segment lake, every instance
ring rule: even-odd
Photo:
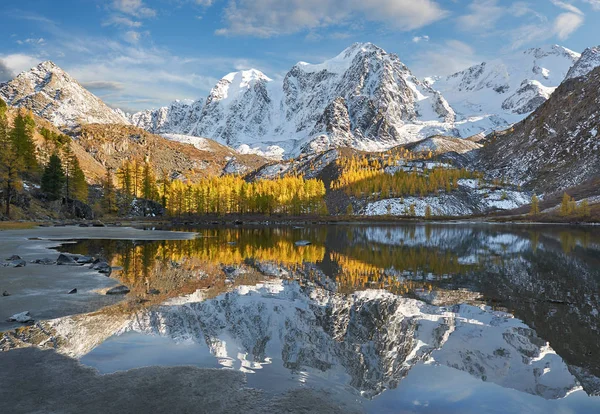
[[[247,385],[273,394],[304,387],[327,391],[331,399],[371,413],[423,412],[436,413],[508,413],[600,412],[600,232],[597,227],[465,224],[416,224],[384,225],[338,224],[332,225],[283,226],[181,229],[198,233],[194,240],[159,241],[85,240],[62,245],[61,251],[105,257],[115,269],[113,276],[129,287],[137,303],[79,319],[71,334],[78,338],[63,352],[104,373],[156,365],[171,366],[188,365],[246,372]]]

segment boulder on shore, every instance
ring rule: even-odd
[[[95,264],[92,267],[93,270],[97,270],[99,273],[109,275],[112,273],[112,267],[106,262],[99,262]]]
[[[17,322],[22,323],[33,322],[33,319],[30,314],[29,311],[23,311],[25,312],[18,313],[12,316],[7,319],[8,322]]]
[[[120,285],[110,289],[106,292],[106,295],[113,295],[126,294],[130,292],[130,290],[128,287],[123,285]]]
[[[64,255],[66,254],[60,254],[56,262],[57,262],[57,265],[77,265],[78,263],[70,256]]]
[[[89,256],[81,256],[76,258],[76,262],[80,264],[89,264],[93,262],[94,260],[94,258]]]

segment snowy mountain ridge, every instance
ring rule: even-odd
[[[451,132],[454,119],[454,112],[440,94],[414,76],[398,57],[370,43],[353,45],[335,57],[320,64],[298,63],[287,74],[282,81],[274,81],[256,69],[231,73],[221,79],[211,91],[205,102],[199,101],[180,107],[172,107],[130,115],[131,123],[154,132],[213,137],[228,145],[236,147],[244,146],[277,152],[276,148],[282,149],[286,155],[295,155],[301,152],[320,151],[339,146],[349,146],[366,150],[380,150],[435,134]]]
[[[0,97],[12,106],[28,108],[35,114],[48,120],[58,126],[72,127],[82,123],[125,124],[129,123],[122,111],[110,108],[101,100],[86,89],[67,73],[51,61],[45,61],[28,71],[22,73],[12,80],[8,82],[0,84]]]
[[[246,153],[267,154],[274,158],[293,157],[303,153],[321,152],[335,147],[350,147],[367,151],[378,151],[440,135],[464,138],[503,129],[523,119],[547,100],[564,78],[583,76],[600,63],[600,47],[587,49],[582,55],[557,45],[531,49],[479,64],[450,76],[418,79],[398,57],[370,43],[356,43],[331,59],[319,64],[299,62],[281,79],[275,80],[255,69],[229,73],[214,86],[206,99],[176,101],[165,107],[128,114],[118,109],[113,110],[52,62],[44,62],[0,86],[0,96],[10,105],[29,109],[60,127],[72,127],[82,123],[129,123],[153,133],[168,134],[173,139],[184,137],[185,142],[194,142],[193,137],[207,137]]]
[[[445,78],[435,77],[422,81],[415,77],[399,58],[370,43],[356,43],[335,57],[319,64],[300,62],[293,66],[282,81],[273,81],[257,70],[231,73],[218,82],[205,102],[197,101],[180,108],[168,107],[129,116],[133,123],[156,133],[171,133],[210,137],[231,146],[262,150],[278,148],[288,157],[303,152],[317,152],[340,146],[348,146],[367,151],[384,150],[396,145],[417,141],[436,134],[453,135],[465,138],[479,133],[502,129],[521,120],[546,101],[581,55],[558,45],[530,49],[477,65]],[[159,116],[161,122],[147,122]]]

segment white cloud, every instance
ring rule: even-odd
[[[556,36],[561,40],[565,40],[573,33],[583,24],[584,20],[583,16],[579,14],[573,13],[563,13],[558,16],[555,21],[553,26]]]
[[[582,0],[586,3],[590,4],[593,9],[596,10],[600,11],[600,0]]]
[[[119,91],[124,89],[124,86],[120,82],[110,81],[92,81],[86,82],[81,84],[87,89],[93,90],[112,91]]]
[[[421,77],[437,75],[443,76],[452,74],[481,62],[481,60],[476,54],[475,50],[469,45],[460,41],[451,39],[441,44],[429,44],[428,49],[416,55],[416,58],[411,67],[414,73]]]
[[[11,54],[9,55],[0,55],[0,59],[3,63],[5,68],[7,68],[11,73],[16,74],[28,70],[37,65],[41,61],[40,57],[36,56],[29,55],[23,54]]]
[[[112,26],[110,25],[119,26],[133,28],[141,27],[142,23],[138,21],[133,20],[127,17],[115,15],[112,15],[106,20],[101,24],[104,26]]]
[[[26,44],[31,45],[44,45],[46,42],[44,38],[27,38],[29,39],[21,40],[16,40],[16,43],[20,45]]]
[[[230,0],[224,12],[226,27],[217,30],[215,34],[224,35],[247,35],[261,37],[268,37],[333,26],[340,26],[347,25],[352,18],[360,18],[375,22],[381,22],[399,30],[412,30],[422,27],[446,17],[447,13],[434,0],[422,0],[418,2],[411,0],[373,0],[369,1],[359,0]]]
[[[507,9],[498,5],[498,0],[474,0],[468,7],[469,13],[462,16],[458,17],[457,21],[459,29],[470,31],[476,31],[489,29],[495,27],[496,23],[507,11]]]
[[[113,8],[125,14],[127,14],[141,18],[145,18],[157,16],[155,10],[145,6],[142,0],[113,0],[112,4]]]
[[[124,40],[128,42],[133,44],[138,43],[141,37],[141,33],[136,31],[131,30],[124,33]]]
[[[571,13],[580,14],[578,15],[583,15],[583,12],[578,8],[572,4],[570,3],[558,0],[551,0],[552,3],[556,6]]]
[[[412,42],[417,43],[424,42],[428,42],[430,38],[429,37],[428,35],[423,35],[425,36],[416,36],[412,38]]]
[[[0,82],[4,82],[10,80],[15,77],[14,76],[14,72],[0,59]]]

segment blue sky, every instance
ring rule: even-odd
[[[484,60],[530,47],[557,43],[579,52],[586,47],[600,44],[600,0],[230,0],[2,0],[0,35],[0,82],[44,60],[52,60],[112,106],[133,110],[163,106],[175,99],[203,99],[218,79],[232,71],[255,67],[274,79],[280,78],[298,61],[317,63],[334,56],[354,42],[372,42],[399,56],[418,76],[449,74]]]

